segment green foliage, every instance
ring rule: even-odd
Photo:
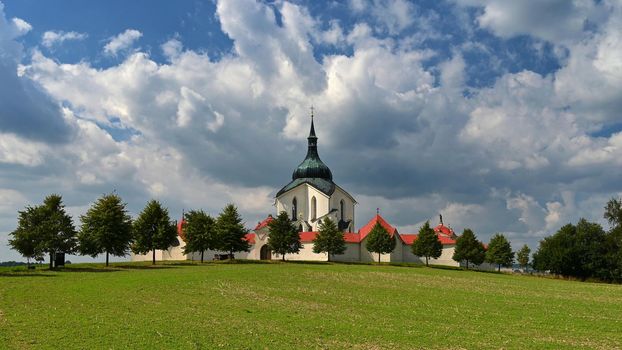
[[[281,255],[283,262],[285,259],[285,254],[298,253],[301,247],[300,236],[299,232],[290,220],[286,212],[282,211],[277,217],[268,224],[269,228],[269,235],[267,245],[272,251]]]
[[[204,252],[207,250],[216,250],[218,247],[218,241],[216,234],[215,220],[210,216],[201,210],[193,210],[184,214],[184,221],[182,228],[185,238],[185,243],[184,254],[199,252],[201,253],[201,262],[204,262]]]
[[[102,253],[106,253],[106,266],[108,266],[109,255],[118,256],[124,256],[129,253],[132,236],[132,220],[126,209],[126,205],[117,194],[112,193],[104,195],[95,202],[81,218],[82,223],[80,232],[78,236],[79,250],[81,254],[94,257]]]
[[[315,253],[319,253],[326,252],[328,256],[328,261],[330,261],[331,255],[337,255],[345,253],[346,249],[346,245],[344,235],[337,227],[334,221],[329,218],[325,218],[319,225],[319,231],[314,240],[313,251]]]
[[[614,227],[618,227],[622,226],[622,199],[611,198],[606,204],[605,209],[604,218]]]
[[[530,258],[531,249],[525,244],[517,253],[517,260],[520,266],[524,269],[528,266]]]
[[[366,248],[369,252],[378,253],[378,262],[380,263],[381,254],[390,253],[395,249],[396,243],[395,236],[389,234],[378,221],[373,228],[366,238]]]
[[[497,264],[499,272],[501,266],[507,267],[511,266],[514,260],[514,252],[512,251],[510,242],[506,238],[503,234],[497,233],[492,237],[487,250],[485,254],[485,261],[491,264]]]
[[[247,251],[250,249],[249,244],[245,237],[248,232],[244,225],[236,207],[232,204],[228,204],[219,215],[216,221],[216,228],[215,228],[218,241],[218,249],[227,252],[232,256],[234,252]]]
[[[467,269],[469,268],[469,262],[478,265],[484,262],[485,256],[485,250],[483,244],[479,241],[477,239],[475,235],[471,229],[466,228],[461,236],[457,238],[453,259],[458,262],[465,261]]]
[[[46,250],[43,244],[43,234],[41,231],[45,218],[41,207],[32,207],[28,206],[23,211],[19,211],[18,224],[17,229],[10,233],[9,246],[28,259],[28,263],[30,263],[30,259],[41,261]]]
[[[535,269],[542,271],[547,271],[564,276],[571,276],[583,279],[600,275],[606,274],[607,264],[605,259],[607,250],[604,244],[606,240],[606,234],[600,225],[581,219],[576,226],[569,224],[564,226],[555,234],[541,241],[538,249],[534,255],[533,263]]]
[[[179,244],[175,223],[171,221],[167,209],[163,207],[157,200],[150,200],[134,222],[132,229],[133,233],[134,241],[131,247],[132,251],[137,254],[145,254],[152,251],[152,263],[155,264],[155,251],[168,249]]]
[[[425,221],[427,222],[420,228],[417,239],[413,243],[411,247],[413,254],[421,257],[425,257],[426,263],[427,267],[429,258],[437,258],[441,256],[442,250],[442,244],[439,240],[437,235],[434,231],[430,226],[429,221]]]

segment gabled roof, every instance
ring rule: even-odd
[[[316,236],[319,232],[315,232],[309,231],[307,232],[300,232],[300,239],[301,243],[308,243],[313,242]],[[360,242],[358,233],[344,233],[344,238],[346,243],[358,243]]]
[[[183,226],[185,223],[184,217],[182,215],[182,218],[178,221],[177,226],[177,233],[180,238],[185,242],[185,234],[183,231]]]
[[[255,234],[253,233],[249,233],[245,235],[246,242],[247,241],[249,244],[254,245],[256,243],[255,240]]]
[[[378,214],[376,214],[370,221],[359,230],[359,235],[361,241],[369,234],[377,222],[392,236],[397,233],[397,229],[390,225],[383,217]]]
[[[410,245],[412,245],[414,241],[416,241],[418,237],[418,234],[399,234],[405,244]],[[442,245],[449,245],[456,244],[455,240],[437,232],[437,236]]]
[[[276,197],[278,197],[285,193],[302,184],[306,183],[315,188],[319,191],[329,196],[333,194],[335,190],[335,185],[332,180],[328,180],[321,178],[296,178],[282,188],[282,189],[277,192]]]
[[[254,229],[254,231],[256,231],[268,226],[269,223],[274,220],[273,216],[271,214],[267,216],[267,218],[257,224],[257,225]]]
[[[451,238],[455,237],[455,235],[454,230],[449,227],[443,225],[445,224],[441,223],[435,227],[434,230],[436,233],[440,233],[446,236],[453,237]]]

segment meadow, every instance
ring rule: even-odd
[[[240,263],[211,263],[172,262],[152,267],[144,263],[119,263],[107,268],[97,264],[75,264],[59,271],[39,270],[26,272],[24,268],[0,268],[0,349],[379,349],[409,349],[420,348],[443,349],[564,349],[568,348],[613,349],[622,347],[622,286],[515,275],[434,268],[360,264]]]

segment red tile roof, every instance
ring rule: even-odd
[[[262,221],[258,223],[256,227],[254,229],[255,231],[263,228],[267,226],[268,226],[269,223],[275,219],[271,216],[273,215],[268,215],[268,217]]]
[[[434,231],[438,233],[440,233],[446,236],[452,237],[456,237],[455,236],[454,230],[449,227],[445,226],[441,223],[439,225],[434,228]]]
[[[182,215],[182,218],[178,221],[177,228],[177,233],[180,238],[185,242],[185,234],[183,231],[183,225],[186,223]]]
[[[418,238],[418,234],[399,234],[405,244],[410,245]],[[448,237],[442,234],[438,233],[437,232],[437,236],[440,242],[444,245],[449,245],[454,244],[457,242],[455,240]]]
[[[249,233],[245,235],[245,239],[247,240],[249,244],[254,245],[255,243],[255,234],[253,233]]]
[[[344,233],[344,238],[347,243],[359,243],[360,241],[360,235],[356,233],[352,233],[348,232],[349,233]]]
[[[300,232],[300,239],[301,243],[308,243],[313,242],[316,236],[319,232],[316,232],[308,231],[306,232]],[[358,243],[360,242],[359,235],[360,234],[354,233],[344,233],[344,238],[347,244],[348,243]]]
[[[361,241],[369,234],[377,222],[392,236],[393,234],[397,233],[397,229],[392,226],[381,216],[377,214],[365,225],[359,230],[359,236]]]

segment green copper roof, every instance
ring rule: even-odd
[[[295,179],[281,189],[276,195],[277,198],[282,194],[302,184],[306,183],[312,186],[320,191],[325,194],[329,196],[333,194],[335,190],[335,184],[331,180],[327,180],[320,178],[299,178]]]
[[[317,151],[317,138],[315,134],[313,119],[312,119],[310,133],[308,139],[308,151],[306,157],[303,161],[292,174],[292,181],[301,178],[321,178],[332,182],[332,173],[328,167],[321,161]]]
[[[332,181],[332,173],[328,167],[321,161],[317,151],[317,139],[314,128],[313,115],[312,118],[310,132],[308,139],[308,151],[306,156],[302,163],[296,168],[292,175],[292,181],[277,193],[277,197],[295,187],[306,182],[327,195],[331,195],[335,189],[335,185]]]

